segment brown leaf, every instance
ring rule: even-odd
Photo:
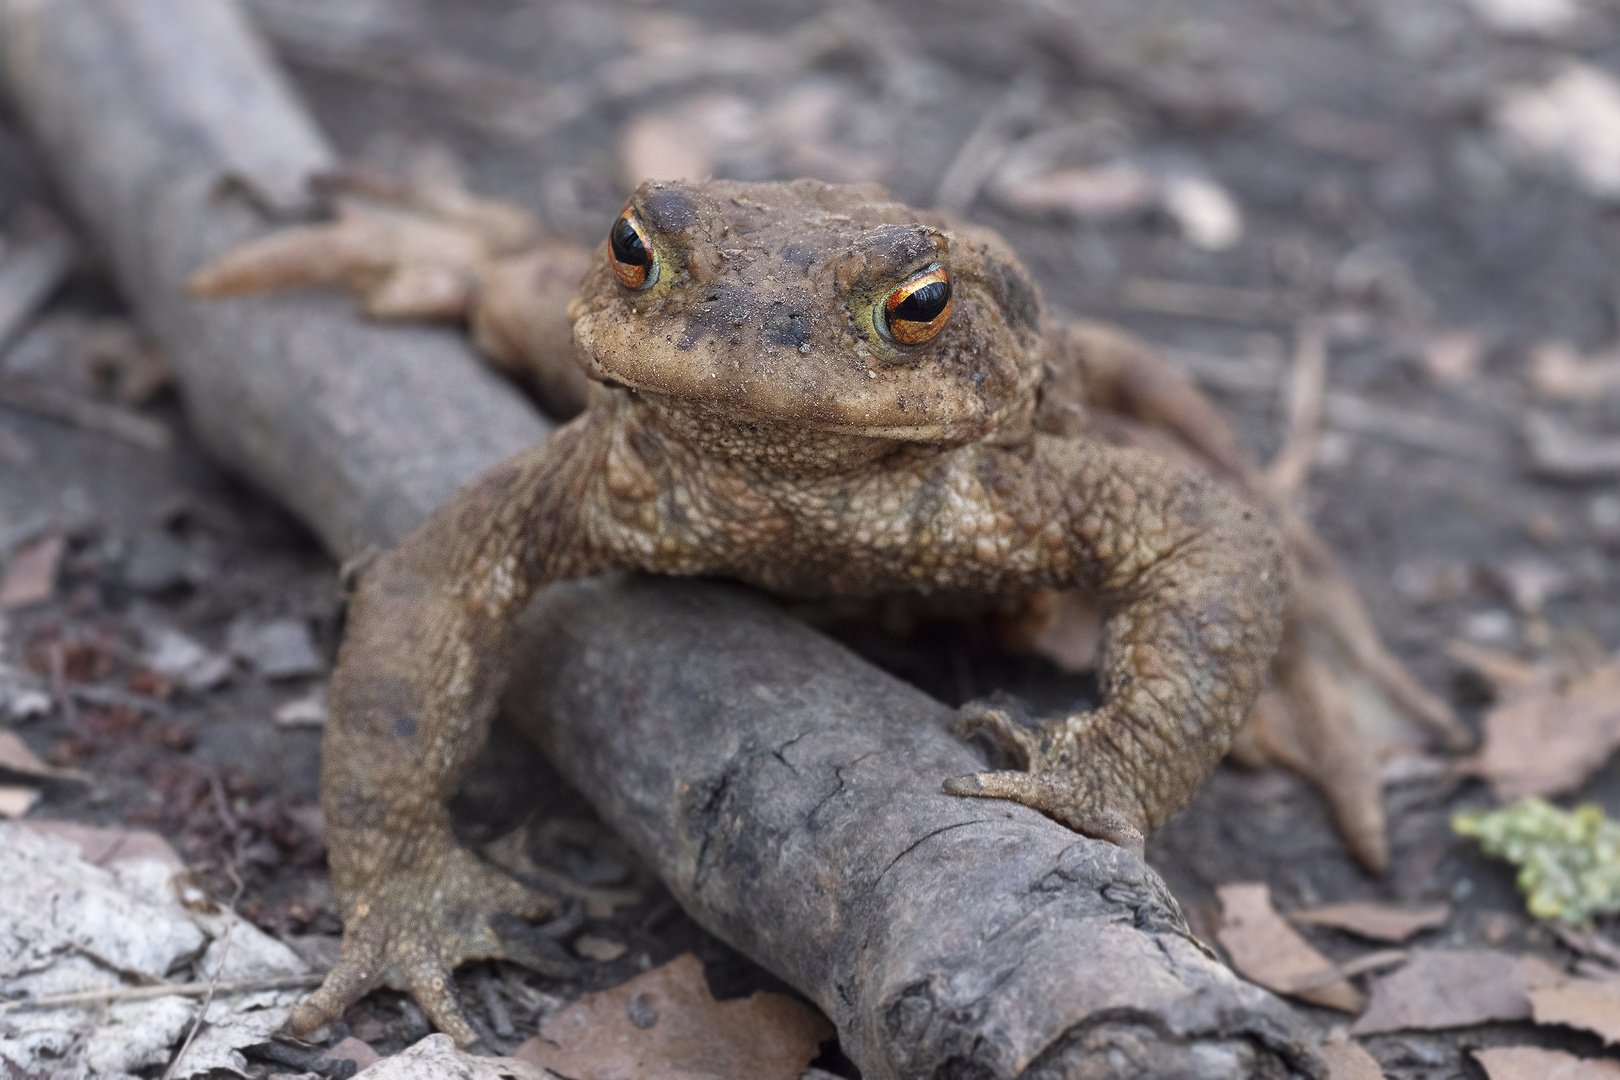
[[[1546,796],[1572,791],[1598,770],[1620,742],[1620,660],[1575,678],[1563,686],[1528,691],[1493,708],[1484,719],[1485,739],[1483,748],[1466,766],[1469,771],[1486,779],[1501,800],[1511,801],[1530,796]]]
[[[526,1042],[513,1053],[520,1060],[581,1080],[797,1080],[833,1030],[826,1020],[808,1007],[784,995],[760,992],[744,1000],[717,1002],[710,993],[700,960],[690,953],[608,991],[590,995],[543,1022],[539,1035]]]
[[[1373,902],[1349,902],[1289,913],[1289,918],[1293,923],[1341,929],[1372,940],[1395,943],[1403,942],[1422,930],[1439,927],[1449,920],[1452,912],[1449,905],[1441,903],[1415,908],[1408,908]]]
[[[1134,165],[1118,162],[1099,165],[1056,168],[1036,173],[1010,168],[992,184],[992,190],[1001,203],[1015,213],[1030,216],[1063,214],[1083,219],[1105,221],[1145,212],[1154,205],[1158,197],[1158,184],[1148,172]]]
[[[53,596],[58,569],[64,550],[64,542],[61,536],[52,535],[39,539],[24,547],[13,556],[0,583],[0,611],[16,609],[47,601]]]
[[[1563,977],[1549,985],[1532,986],[1528,992],[1536,1024],[1560,1024],[1597,1033],[1609,1046],[1620,1042],[1620,984],[1586,979]]]
[[[1519,957],[1487,950],[1414,950],[1410,962],[1403,968],[1374,982],[1368,1009],[1350,1029],[1357,1036],[1412,1029],[1441,1029],[1489,1022],[1530,1019],[1531,1013],[1524,966]]]
[[[38,758],[17,735],[10,731],[0,730],[0,771],[38,779],[67,780],[87,783],[91,781],[90,775],[80,770],[53,767]]]
[[[1484,1069],[1489,1080],[1620,1080],[1620,1063],[1607,1059],[1583,1059],[1561,1051],[1530,1047],[1506,1047],[1473,1051],[1473,1055]]]
[[[1233,967],[1244,976],[1270,990],[1350,1013],[1359,1013],[1365,1005],[1365,998],[1343,978],[1324,984],[1295,989],[1334,967],[1331,962],[1312,947],[1272,907],[1268,888],[1263,884],[1233,884],[1216,889],[1222,905],[1223,922],[1216,936],[1229,955]]]
[[[1384,1080],[1384,1074],[1377,1060],[1357,1043],[1348,1038],[1330,1038],[1321,1043],[1320,1050],[1328,1066],[1329,1080]]]

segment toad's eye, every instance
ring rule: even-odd
[[[634,289],[644,289],[653,285],[658,278],[658,264],[654,250],[634,209],[627,207],[610,229],[609,246],[610,262],[617,278],[624,286]]]
[[[937,265],[916,275],[896,288],[885,300],[880,324],[894,341],[907,345],[919,344],[933,338],[943,326],[951,308],[952,287],[946,267]]]

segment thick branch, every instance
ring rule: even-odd
[[[939,792],[939,780],[980,766],[945,730],[946,709],[738,590],[694,583],[608,582],[555,589],[535,608],[524,647],[533,660],[516,701],[558,763],[661,874],[695,918],[815,999],[837,1022],[846,1048],[870,1079],[904,1076],[1282,1076],[1320,1073],[1285,1007],[1203,956],[1157,877],[1138,860],[1012,805],[954,799]],[[145,325],[176,364],[194,425],[214,452],[292,507],[341,556],[397,540],[462,482],[542,435],[546,423],[477,363],[454,333],[359,324],[341,299],[303,295],[200,305],[185,296],[184,282],[199,265],[266,227],[261,207],[296,207],[308,176],[332,157],[228,0],[0,0],[0,47],[13,102],[37,135]]]
[[[867,1077],[1281,1077],[1310,1068],[1287,1008],[1210,959],[1190,937],[1176,904],[1152,869],[1120,847],[1081,837],[1018,804],[946,796],[940,778],[983,768],[970,750],[948,734],[951,711],[738,587],[629,578],[555,587],[530,611],[522,649],[533,661],[521,670],[508,701],[522,724],[703,925],[808,994],[837,1024],[845,1049]]]

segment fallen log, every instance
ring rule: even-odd
[[[855,656],[741,587],[632,577],[556,586],[529,612],[508,710],[703,925],[810,996],[836,1024],[844,1049],[868,1077],[1231,1077],[1285,1075],[1310,1068],[1286,1008],[1215,963],[1191,937],[1164,883],[1142,860],[1106,842],[1081,837],[1019,804],[958,799],[941,791],[940,778],[981,767],[971,749],[949,735],[954,711]]]
[[[1139,859],[1015,806],[944,796],[939,780],[981,767],[947,731],[948,710],[740,591],[712,584],[618,580],[554,588],[531,611],[512,705],[558,765],[661,875],[695,919],[815,1000],[836,1021],[845,1049],[868,1077],[1321,1076],[1321,1065],[1286,1006],[1234,976],[1199,949],[1159,878]],[[15,108],[33,130],[141,319],[175,364],[193,425],[212,451],[294,509],[340,557],[397,540],[461,482],[546,432],[545,420],[476,363],[458,336],[442,330],[360,324],[338,297],[281,295],[202,305],[186,297],[185,282],[198,267],[303,202],[307,179],[333,158],[229,0],[0,0],[0,62]]]

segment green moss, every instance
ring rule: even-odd
[[[1517,884],[1527,898],[1527,910],[1537,919],[1556,919],[1571,925],[1588,926],[1595,915],[1620,913],[1620,824],[1607,819],[1599,806],[1589,803],[1567,812],[1540,799],[1527,798],[1501,810],[1460,812],[1452,817],[1452,828],[1460,835],[1477,838],[1486,853],[1518,865]]]

